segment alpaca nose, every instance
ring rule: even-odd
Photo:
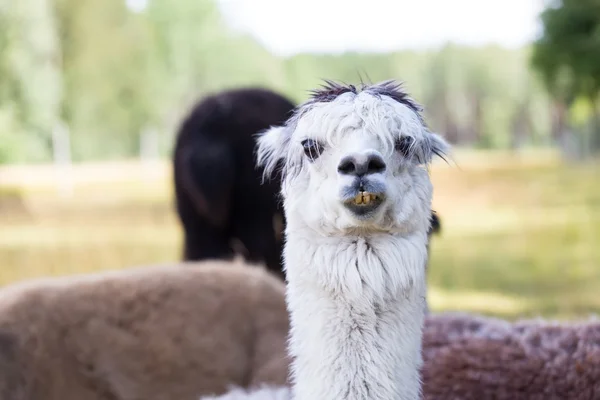
[[[345,156],[340,162],[338,166],[338,173],[345,175],[352,175],[360,177],[366,175],[378,173],[385,171],[386,165],[382,157],[377,154],[368,154],[359,156],[355,155]]]

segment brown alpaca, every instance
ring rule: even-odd
[[[194,400],[203,394],[225,392],[229,385],[254,386],[259,383],[285,384],[288,373],[285,346],[286,336],[289,329],[284,294],[284,283],[261,268],[244,266],[241,262],[208,261],[192,264],[148,267],[62,278],[48,278],[11,285],[0,290],[0,400]]]
[[[423,347],[425,364],[422,372],[424,383],[424,400],[474,400],[485,399],[508,400],[585,400],[600,399],[600,320],[563,324],[540,320],[520,321],[513,323],[494,318],[488,318],[474,315],[449,313],[430,317],[425,326]]]

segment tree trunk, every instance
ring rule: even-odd
[[[566,133],[567,107],[563,101],[559,100],[554,100],[552,106],[552,124],[551,139],[554,144],[560,144],[561,140]]]
[[[472,109],[472,118],[471,125],[469,129],[469,135],[468,140],[471,144],[479,143],[484,129],[483,112],[483,97],[481,93],[476,92],[471,95]]]
[[[453,144],[461,144],[465,141],[461,140],[460,133],[456,123],[454,121],[446,103],[445,108],[443,115],[443,119],[444,133],[448,141]]]
[[[600,110],[597,99],[593,98],[591,99],[592,113],[592,117],[590,133],[590,152],[593,154],[597,153],[600,148]]]
[[[528,107],[527,103],[519,107],[512,121],[512,132],[511,149],[517,150],[523,146],[531,129],[531,126],[529,118]]]
[[[553,103],[552,143],[558,146],[564,158],[570,161],[575,161],[581,159],[583,147],[580,138],[578,138],[576,134],[568,125],[568,115],[569,105],[567,102],[560,100],[555,100]]]

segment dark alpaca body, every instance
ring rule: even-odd
[[[439,235],[441,232],[441,220],[435,211],[432,211],[431,216],[431,225],[428,231],[428,236],[427,249],[429,255],[431,241],[431,237],[434,235]],[[426,265],[426,269],[428,269],[428,262]]]
[[[428,256],[427,261],[425,265],[426,273],[428,273],[429,267],[430,249],[431,243],[431,239],[433,235],[439,235],[441,231],[441,220],[435,211],[432,210],[430,219],[431,223],[430,227],[427,233],[428,234],[427,249]],[[430,312],[428,302],[428,296],[425,297],[426,314]]]
[[[178,216],[184,228],[184,241],[183,260],[195,261],[209,259],[229,259],[236,252],[232,246],[232,240],[237,239],[243,246],[243,254],[249,261],[266,263],[268,269],[282,276],[280,257],[282,250],[281,230],[284,223],[284,216],[278,200],[280,185],[279,179],[272,179],[261,184],[262,170],[255,167],[255,134],[272,126],[283,123],[289,116],[295,105],[284,97],[269,90],[257,88],[247,88],[224,91],[207,97],[198,103],[184,121],[179,130],[174,153],[174,181]],[[276,220],[280,221],[278,229]]]
[[[431,220],[431,225],[430,229],[428,233],[429,235],[434,234],[438,234],[441,230],[441,221],[439,217],[435,211],[432,211]]]

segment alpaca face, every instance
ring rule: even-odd
[[[365,87],[360,91],[351,86],[347,87],[333,84],[314,94],[313,98],[299,108],[295,116],[283,127],[270,128],[259,140],[259,162],[264,164],[266,174],[273,170],[278,161],[283,161],[283,180],[282,191],[287,218],[291,225],[298,223],[327,235],[354,232],[397,232],[408,233],[428,230],[430,222],[431,183],[425,166],[434,154],[443,155],[447,145],[441,137],[428,131],[420,116],[418,106],[394,84],[384,83]]]

